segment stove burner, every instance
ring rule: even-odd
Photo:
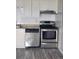
[[[57,27],[56,26],[48,25],[40,25],[40,28],[43,29],[57,29]]]

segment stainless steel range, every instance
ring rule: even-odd
[[[41,39],[41,47],[46,48],[56,48],[58,45],[58,29],[55,25],[55,22],[53,21],[41,21],[40,23],[40,27]]]

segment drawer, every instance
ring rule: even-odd
[[[57,48],[58,47],[58,43],[41,43],[41,47],[44,48]]]

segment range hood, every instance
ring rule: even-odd
[[[56,14],[56,12],[52,10],[43,10],[45,11],[40,11],[40,14]]]

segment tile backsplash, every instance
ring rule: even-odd
[[[19,19],[17,22],[17,24],[36,24],[34,23],[38,24],[39,22],[38,18],[32,18],[34,17],[30,18],[22,17],[24,18]]]
[[[43,20],[44,22],[44,20],[47,21],[56,21],[55,16],[56,15],[46,14],[41,14],[43,15],[39,15],[41,16],[37,18],[33,17],[25,17],[17,16],[16,19],[16,23],[19,24],[39,24],[39,22]]]
[[[47,14],[43,14],[40,16],[40,20],[44,20],[51,21],[55,21],[56,19],[55,20],[55,15]]]

